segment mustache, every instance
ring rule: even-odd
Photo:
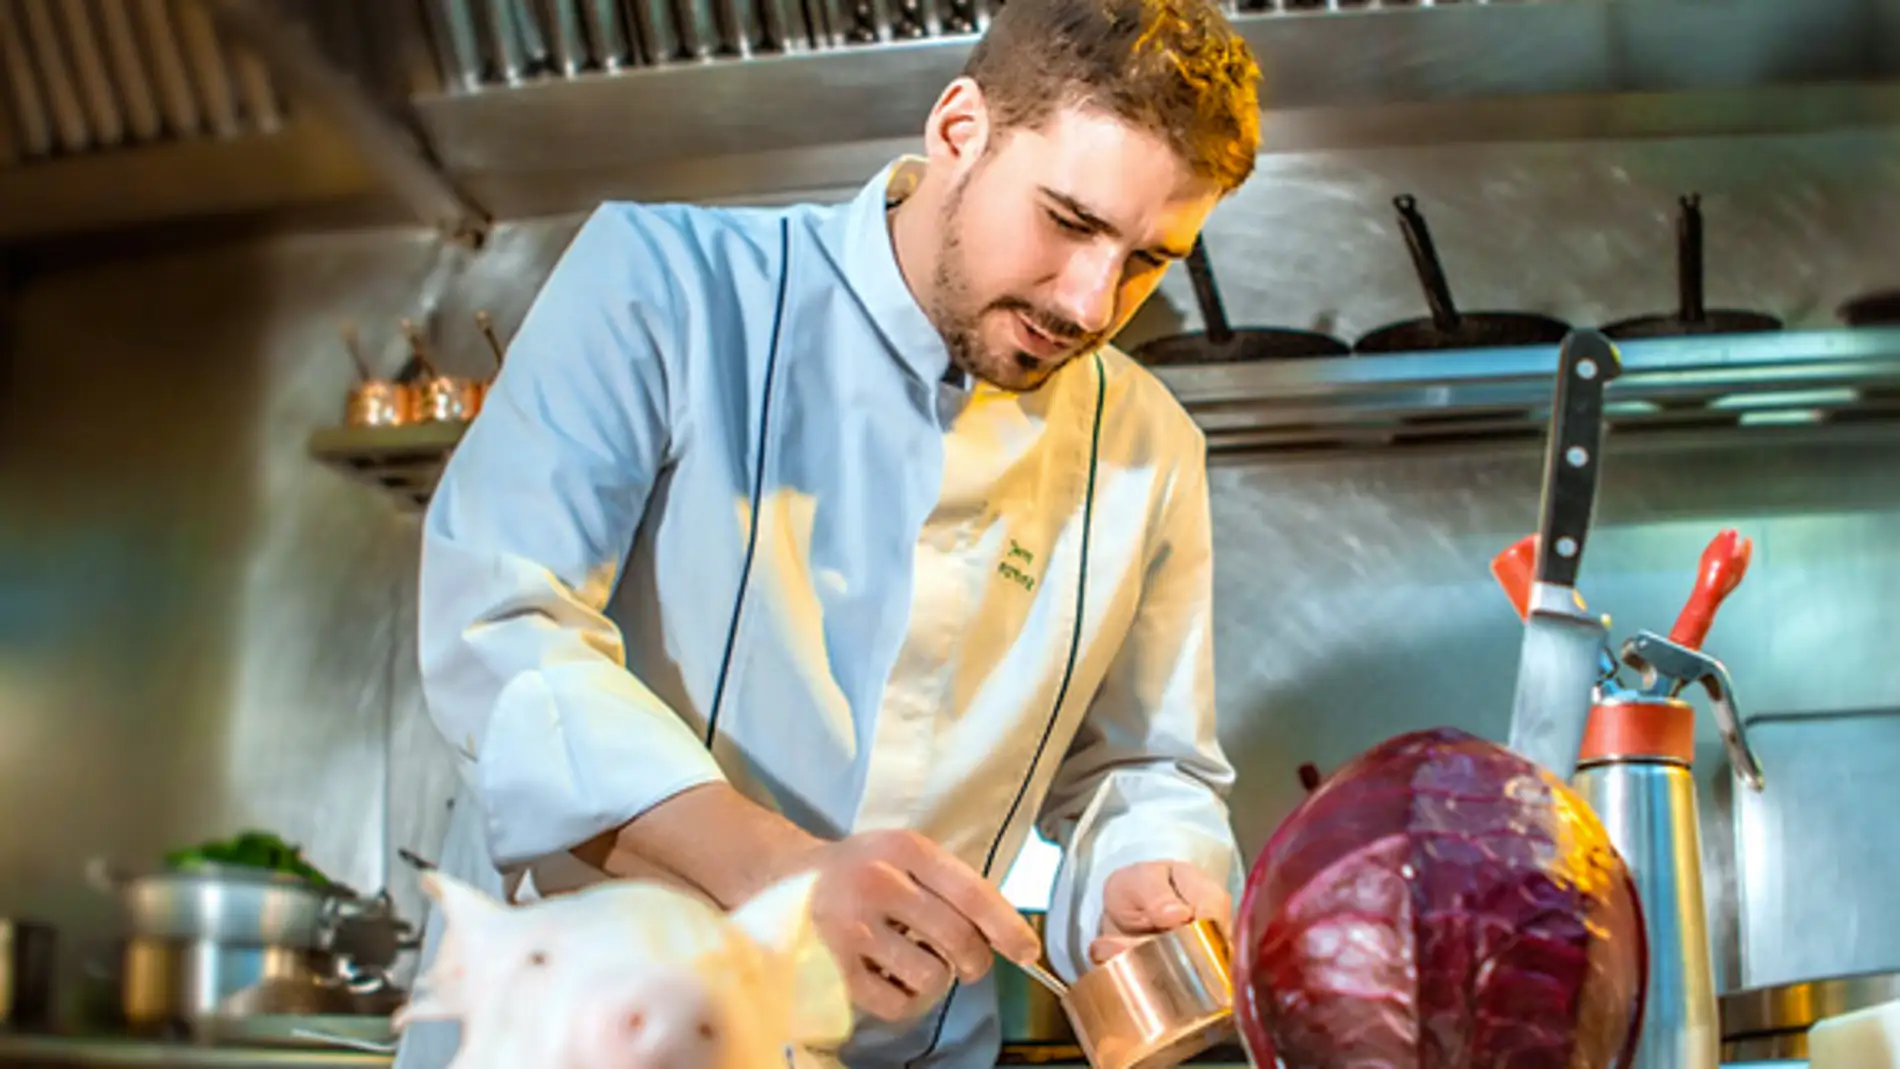
[[[1039,330],[1060,341],[1071,342],[1082,340],[1089,336],[1089,331],[1060,314],[1038,307],[1023,299],[1014,297],[1005,297],[992,302],[991,307],[996,310],[1019,312]]]

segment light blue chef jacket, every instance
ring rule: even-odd
[[[451,459],[425,519],[419,614],[421,674],[432,719],[455,751],[464,784],[439,861],[447,871],[519,901],[549,890],[537,874],[572,847],[695,785],[720,780],[823,837],[894,827],[921,831],[999,884],[1034,824],[1063,849],[1046,928],[1053,965],[1070,978],[1085,966],[1107,874],[1137,860],[1185,859],[1237,892],[1242,874],[1224,800],[1234,775],[1215,737],[1208,507],[1202,434],[1157,379],[1112,347],[1076,359],[1032,393],[954,382],[945,345],[899,275],[885,212],[914,186],[919,160],[887,167],[847,204],[762,210],[606,203],[585,222],[529,309],[484,408]],[[993,984],[986,976],[907,1025],[865,1021],[839,1056],[848,1066],[988,1067],[999,1043]],[[398,1069],[438,1069],[454,1048],[454,1026],[427,1024],[406,1036]],[[441,922],[431,916],[423,961],[432,960]]]

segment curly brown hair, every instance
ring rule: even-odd
[[[1259,144],[1258,64],[1250,48],[1227,20],[1215,0],[1007,0],[973,49],[962,72],[981,88],[998,129],[1036,128],[1060,107],[1094,107],[1165,138],[1197,174],[1215,180],[1226,193],[1240,186],[1252,173]]]

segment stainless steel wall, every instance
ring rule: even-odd
[[[451,779],[418,703],[413,662],[414,520],[304,455],[306,434],[337,419],[352,372],[336,335],[342,319],[357,320],[386,371],[402,362],[395,319],[434,310],[443,362],[467,372],[487,367],[471,315],[487,307],[506,337],[578,221],[570,218],[505,227],[472,262],[401,231],[290,237],[116,259],[34,275],[15,297],[0,418],[0,913],[34,913],[82,930],[106,918],[105,905],[78,888],[83,859],[98,852],[134,864],[182,841],[264,824],[306,844],[316,863],[366,888],[389,879],[405,909],[418,910],[412,878],[389,860],[396,845],[430,855],[442,828]],[[1899,281],[1900,198],[1891,193],[1900,134],[1875,132],[1742,141],[1533,144],[1263,158],[1260,176],[1213,220],[1209,246],[1234,319],[1322,325],[1348,335],[1423,310],[1388,203],[1401,190],[1419,196],[1461,304],[1538,309],[1587,321],[1668,306],[1673,299],[1671,219],[1677,193],[1703,193],[1712,305],[1755,305],[1816,327],[1850,294]],[[1466,457],[1222,467],[1214,474],[1222,731],[1243,772],[1235,819],[1245,845],[1257,844],[1297,797],[1296,764],[1331,765],[1397,729],[1444,722],[1496,735],[1505,719],[1518,630],[1484,566],[1533,523],[1536,458],[1520,452]],[[1625,627],[1668,627],[1706,537],[1730,523],[1758,540],[1754,569],[1712,632],[1749,708],[1783,713],[1900,704],[1900,667],[1890,639],[1900,621],[1900,444],[1610,455],[1601,533],[1585,567],[1590,596]],[[1196,321],[1185,277],[1172,277],[1130,331],[1130,341]],[[1711,830],[1712,910],[1728,917],[1727,852]]]

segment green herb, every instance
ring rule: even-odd
[[[230,839],[212,841],[169,852],[164,858],[167,868],[188,869],[208,864],[253,868],[297,876],[322,888],[335,886],[332,881],[303,858],[300,848],[271,833],[250,829]]]

